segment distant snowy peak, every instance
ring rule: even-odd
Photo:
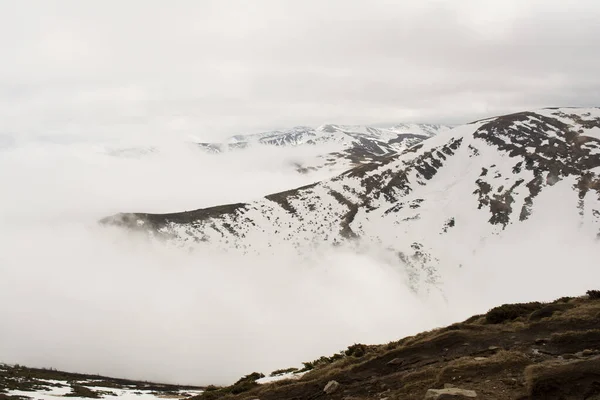
[[[401,124],[386,128],[355,125],[343,125],[327,124],[315,128],[300,126],[289,129],[272,131],[247,135],[238,135],[231,137],[223,143],[198,143],[206,152],[215,153],[237,150],[259,145],[285,147],[311,146],[323,150],[318,156],[312,159],[301,162],[296,162],[297,168],[300,172],[308,172],[327,168],[332,171],[340,172],[361,164],[373,161],[377,157],[401,152],[410,147],[441,132],[451,129],[451,126],[427,124]]]
[[[282,130],[278,130],[246,135],[238,135],[230,137],[225,143],[230,144],[246,143],[253,144],[289,145],[296,145],[303,144],[312,137],[316,135],[315,129],[304,126],[299,126],[290,129]]]
[[[447,125],[431,124],[398,124],[393,126],[390,130],[400,133],[405,133],[420,134],[430,136],[430,137],[449,129],[452,127]]]
[[[361,140],[373,140],[387,144],[391,141],[397,142],[405,135],[417,137],[430,137],[440,132],[450,129],[450,126],[426,124],[401,124],[388,128],[382,128],[363,126],[326,124],[315,128],[300,126],[289,129],[271,131],[254,134],[233,136],[222,143],[200,143],[203,147],[218,148],[222,150],[243,148],[251,145],[262,144],[260,145],[291,146],[325,144],[335,144],[350,145]]]
[[[443,276],[441,268],[459,267],[497,237],[528,237],[522,232],[542,232],[548,229],[549,221],[562,227],[575,227],[591,240],[600,236],[600,108],[575,109],[563,108],[518,113],[479,121],[446,131],[399,154],[384,155],[372,162],[359,166],[331,179],[300,188],[270,195],[254,202],[234,204],[171,214],[121,214],[107,218],[102,222],[144,230],[184,246],[206,245],[224,250],[262,253],[288,245],[296,249],[351,243],[388,252],[406,269],[412,287],[416,289],[436,284]]]

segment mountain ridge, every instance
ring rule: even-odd
[[[257,146],[294,147],[319,149],[320,153],[311,159],[296,162],[298,171],[304,173],[319,170],[325,168],[338,173],[382,156],[400,152],[413,145],[434,136],[439,133],[451,129],[451,126],[435,124],[398,124],[386,128],[356,125],[346,125],[326,124],[315,128],[304,126],[298,126],[283,130],[270,131],[254,134],[233,136],[221,143],[197,143],[201,148],[210,153],[217,154],[230,151],[237,151]]]
[[[438,282],[441,263],[459,266],[465,261],[467,249],[479,249],[483,242],[528,222],[533,214],[546,212],[535,207],[536,202],[567,201],[586,234],[600,238],[600,108],[566,109],[560,108],[516,113],[474,122],[448,131],[397,154],[387,155],[349,170],[331,179],[284,192],[272,194],[253,202],[213,207],[184,213],[158,214],[125,213],[106,218],[102,222],[141,229],[183,245],[209,244],[214,248],[260,253],[274,247],[288,245],[298,249],[317,246],[350,243],[377,247],[393,254],[406,269],[413,289]],[[445,241],[459,239],[466,243],[448,251]]]

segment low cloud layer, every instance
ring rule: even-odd
[[[290,152],[265,148],[213,157],[188,146],[166,141],[154,144],[150,151],[132,139],[122,143],[61,143],[37,139],[0,149],[0,179],[3,183],[3,205],[0,209],[0,319],[0,361],[141,379],[196,384],[229,383],[244,374],[258,370],[266,373],[339,351],[354,342],[382,343],[463,319],[503,302],[549,300],[562,295],[581,294],[600,278],[596,265],[597,244],[578,233],[569,215],[558,215],[541,231],[525,231],[489,244],[457,273],[446,277],[440,288],[417,296],[407,286],[403,269],[374,251],[358,254],[342,248],[298,256],[280,248],[270,255],[244,257],[205,251],[189,252],[156,243],[115,228],[99,227],[98,218],[123,210],[164,212],[257,198],[262,194],[308,183],[311,177],[299,175],[289,166]],[[572,205],[551,204],[547,207],[570,210]]]
[[[600,32],[600,7],[596,1],[583,0],[571,5],[561,1],[436,0],[391,2],[387,1],[340,0],[283,2],[274,0],[220,2],[183,0],[173,5],[154,0],[109,1],[93,4],[69,0],[51,2],[28,0],[0,4],[0,43],[4,61],[0,67],[0,114],[2,131],[27,135],[41,130],[70,135],[100,134],[118,136],[135,130],[140,136],[194,134],[205,140],[217,140],[226,135],[304,124],[419,122],[462,123],[485,116],[544,106],[590,106],[599,104]]]
[[[110,146],[104,143],[56,143],[37,140],[0,149],[0,175],[6,194],[0,214],[0,320],[0,361],[152,380],[201,384],[226,383],[252,370],[269,371],[337,351],[355,341],[382,341],[406,332],[415,332],[438,323],[436,315],[420,315],[424,302],[405,288],[402,271],[371,256],[340,251],[299,257],[283,250],[275,254],[256,257],[204,252],[189,252],[156,243],[121,230],[97,225],[97,219],[120,210],[173,211],[257,198],[267,193],[302,185],[320,177],[299,175],[288,162],[299,156],[284,149],[264,148],[217,156],[208,155],[191,146],[162,142],[151,148]]]

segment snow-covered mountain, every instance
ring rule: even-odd
[[[187,212],[167,214],[129,213],[106,218],[102,222],[135,228],[163,237],[179,245],[204,246],[242,252],[269,252],[286,245],[301,249],[346,243],[385,250],[406,268],[413,288],[436,283],[440,278],[440,265],[458,267],[496,237],[517,237],[524,232],[542,232],[553,223],[560,228],[573,225],[590,238],[600,237],[600,108],[578,109],[562,108],[524,112],[481,120],[446,131],[401,153],[394,153],[347,171],[331,179],[285,192],[272,194],[251,203],[230,204]]]
[[[385,128],[354,125],[338,125],[328,124],[315,128],[300,126],[289,129],[272,131],[254,134],[233,136],[222,143],[197,143],[201,148],[210,153],[216,153],[244,149],[255,146],[297,147],[309,146],[320,150],[316,156],[295,163],[299,172],[308,172],[324,168],[340,172],[382,156],[400,152],[413,145],[451,128],[445,125],[429,124],[400,124]]]

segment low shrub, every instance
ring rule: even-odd
[[[253,373],[246,375],[238,380],[237,382],[230,386],[220,388],[212,385],[206,388],[205,391],[197,398],[204,400],[209,400],[218,399],[230,394],[235,395],[246,392],[258,386],[257,380],[265,377],[265,375],[254,371]]]
[[[308,362],[304,362],[302,363],[304,367],[298,372],[304,372],[333,363],[334,362],[345,357],[345,352],[341,352],[333,355],[329,357],[323,356],[318,359]]]
[[[257,380],[265,377],[265,375],[261,373],[257,372],[252,373],[244,376],[237,381],[234,385],[234,386],[242,383],[249,382],[254,382]]]
[[[596,299],[594,300],[600,299],[600,290],[588,290],[586,293],[590,299]]]
[[[354,357],[358,358],[363,357],[366,353],[368,349],[367,345],[361,344],[354,344],[350,346],[349,346],[347,350],[344,352],[346,356]]]
[[[273,377],[286,374],[291,373],[298,371],[298,368],[290,367],[292,368],[280,369],[276,370],[270,373],[270,376]]]
[[[533,302],[529,303],[505,304],[491,309],[485,316],[487,324],[497,324],[514,320],[520,317],[526,316],[543,307],[543,304],[538,302]]]
[[[63,395],[66,397],[74,397],[95,398],[101,398],[101,396],[96,392],[86,387],[79,385],[72,385],[71,387],[72,391],[70,393]]]
[[[552,302],[555,303],[569,303],[575,297],[564,296],[559,298]]]
[[[529,321],[535,321],[540,320],[543,318],[551,317],[554,313],[566,310],[570,308],[570,305],[566,303],[553,303],[555,304],[550,304],[532,312],[529,317]]]

